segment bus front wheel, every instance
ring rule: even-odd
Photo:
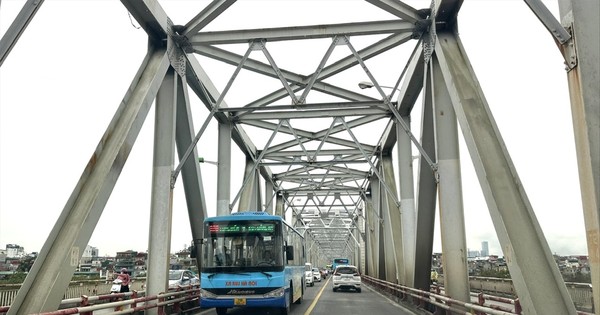
[[[293,302],[293,287],[291,282],[290,285],[289,299],[288,303],[282,308],[281,309],[281,315],[289,315],[290,313],[290,309],[291,305]]]

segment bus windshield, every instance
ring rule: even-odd
[[[267,220],[234,220],[230,221],[210,221],[205,224],[205,238],[202,249],[202,272],[232,272],[241,270],[250,271],[280,271],[284,269],[283,258],[283,242],[280,222]]]

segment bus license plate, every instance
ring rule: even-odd
[[[246,298],[234,298],[234,305],[246,305]]]

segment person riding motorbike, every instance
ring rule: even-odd
[[[128,273],[126,268],[122,268],[121,271],[121,272],[117,277],[117,279],[121,280],[121,286],[120,293],[129,292],[129,285],[131,281],[131,279]]]

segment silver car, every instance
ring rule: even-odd
[[[336,267],[332,277],[333,291],[335,292],[342,289],[351,289],[355,290],[360,293],[361,291],[361,277],[357,267],[352,265],[344,265]]]
[[[199,285],[200,281],[198,277],[190,270],[169,270],[169,289],[175,289],[181,287],[189,286],[194,285]]]

